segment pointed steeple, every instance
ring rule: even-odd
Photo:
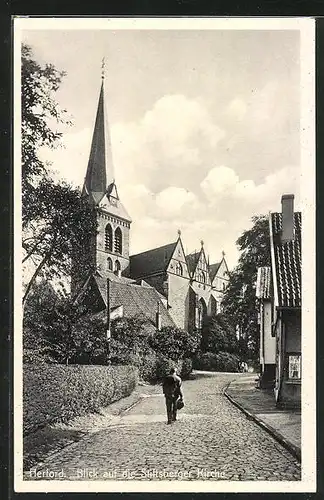
[[[110,187],[114,180],[113,163],[112,159],[111,144],[109,129],[105,106],[104,75],[104,63],[103,61],[102,74],[102,81],[97,110],[87,170],[82,193],[89,196],[91,201],[97,206],[107,191],[107,187]]]

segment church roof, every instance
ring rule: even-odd
[[[162,272],[166,270],[178,242],[174,242],[169,244],[153,249],[134,255],[130,256],[130,265],[131,275],[135,278],[147,276],[155,273]]]
[[[129,222],[132,222],[132,220],[123,204],[122,203],[119,198],[111,197],[113,196],[106,195],[101,199],[99,207],[107,211],[111,215],[121,218]]]
[[[115,280],[110,282],[110,293],[111,309],[122,305],[123,309],[124,317],[128,318],[138,316],[145,318],[155,325],[156,319],[157,305],[159,302],[161,317],[161,326],[175,326],[175,325],[168,311],[161,300],[161,295],[152,287],[147,284],[143,285],[134,283],[124,278],[125,279],[119,281]],[[105,305],[107,302],[107,281],[98,274],[93,276]]]
[[[212,264],[209,267],[209,274],[212,281],[215,277],[221,264],[221,260],[220,262]]]
[[[89,196],[96,205],[100,202],[107,190],[107,186],[113,182],[114,177],[110,135],[108,122],[106,114],[104,98],[104,81],[102,81],[97,110],[88,164],[82,193]]]
[[[186,259],[190,274],[193,274],[195,271],[197,264],[198,263],[201,251],[197,251],[199,252],[192,252],[192,253],[187,255],[186,258]]]
[[[276,275],[278,297],[279,307],[301,307],[301,212],[294,212],[294,229],[295,235],[294,240],[282,243],[280,237],[282,229],[282,213],[274,213],[270,214],[270,220],[272,232],[272,242],[274,253],[273,271]]]

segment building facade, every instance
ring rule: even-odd
[[[258,320],[260,335],[260,388],[273,388],[275,383],[276,361],[276,340],[272,325],[273,319],[273,309],[271,279],[271,268],[267,266],[258,268],[257,272],[256,293],[258,308]]]
[[[256,295],[259,312],[260,340],[260,387],[273,387],[277,406],[299,408],[301,404],[301,385],[302,381],[301,362],[302,358],[301,345],[301,231],[302,221],[300,212],[294,212],[294,195],[288,194],[282,196],[282,211],[269,214],[271,266],[258,268],[256,287]]]
[[[108,122],[106,114],[103,78],[101,87],[89,159],[82,194],[86,198],[93,209],[97,219],[97,234],[88,248],[74,257],[72,277],[72,292],[76,295],[82,290],[83,297],[97,304],[95,308],[108,306],[99,298],[106,296],[103,287],[107,280],[113,282],[111,302],[117,307],[115,299],[119,296],[120,306],[126,301],[125,293],[119,294],[118,287],[129,287],[129,296],[138,301],[148,301],[148,288],[153,289],[149,303],[154,310],[147,315],[152,318],[156,313],[155,309],[162,310],[167,312],[168,320],[163,311],[164,323],[188,330],[200,329],[206,316],[215,314],[221,311],[221,302],[229,277],[224,251],[220,262],[210,265],[206,256],[202,241],[200,251],[185,255],[180,229],[176,241],[130,256],[129,247],[132,221],[118,194],[118,189],[115,182]],[[144,310],[135,306],[134,311]],[[92,279],[89,278],[89,262]],[[87,287],[91,287],[91,294],[87,292]],[[129,305],[124,310],[132,311]],[[154,295],[157,301],[151,300]]]

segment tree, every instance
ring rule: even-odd
[[[259,340],[255,291],[255,287],[257,274],[257,268],[263,266],[270,266],[270,249],[269,226],[268,217],[261,215],[252,218],[253,225],[251,229],[245,230],[238,239],[236,243],[241,253],[238,264],[234,270],[230,273],[228,286],[225,292],[222,304],[224,313],[229,319],[238,332],[241,355],[247,357],[257,358],[259,346]]]
[[[22,45],[22,194],[23,264],[32,270],[31,275],[25,287],[23,298],[24,304],[37,278],[45,278],[50,279],[61,274],[70,275],[73,255],[84,251],[91,244],[91,240],[96,234],[96,220],[95,213],[81,196],[80,191],[63,182],[55,182],[51,179],[48,167],[39,157],[39,149],[45,146],[52,148],[59,144],[63,134],[54,128],[54,124],[67,123],[65,110],[60,109],[55,99],[55,93],[58,89],[65,73],[58,71],[51,63],[41,67],[33,58],[30,46]],[[89,261],[89,272],[91,266]]]
[[[47,327],[48,323],[52,318],[52,312],[55,305],[59,298],[58,295],[50,284],[43,280],[36,284],[29,296],[24,309],[23,322],[23,345],[24,361],[29,362],[53,362],[54,360],[50,353],[50,347],[47,341],[44,333]]]
[[[204,352],[208,352],[217,353],[221,352],[236,353],[238,350],[238,343],[233,325],[232,326],[224,314],[219,314],[217,315],[206,319],[203,326],[202,333],[201,350]]]
[[[91,240],[96,236],[97,224],[95,214],[85,199],[81,197],[79,190],[73,188],[64,182],[56,183],[46,176],[39,184],[37,189],[38,195],[38,201],[33,210],[33,220],[24,232],[22,244],[24,252],[23,262],[32,261],[33,265],[33,272],[24,292],[23,301],[24,303],[37,277],[51,279],[55,276],[70,275],[73,256],[78,254],[82,255],[86,248],[90,248]],[[88,258],[89,273],[92,263]]]
[[[53,130],[53,124],[69,124],[66,110],[59,107],[55,99],[55,93],[59,88],[65,73],[56,69],[52,64],[47,64],[43,67],[33,59],[32,49],[28,45],[22,44],[21,86],[21,111],[22,149],[21,153],[22,171],[22,216],[23,230],[33,219],[33,209],[37,207],[38,193],[38,182],[47,172],[47,165],[39,158],[39,151],[41,147],[56,148],[60,143],[62,133],[58,130]]]
[[[199,344],[200,338],[197,333],[189,333],[181,329],[173,327],[163,327],[161,330],[156,332],[152,337],[150,342],[151,346],[155,351],[172,360],[177,361],[180,359],[191,357],[197,349]]]
[[[85,306],[75,303],[69,294],[58,293],[47,281],[43,280],[34,286],[26,301],[24,310],[23,333],[23,343],[25,359],[45,362],[89,364],[107,364],[108,352],[106,336],[106,320],[96,315],[88,314]]]

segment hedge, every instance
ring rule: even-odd
[[[27,434],[47,424],[57,422],[66,422],[73,417],[83,415],[89,412],[98,412],[100,408],[131,394],[135,388],[138,380],[138,370],[132,366],[124,366],[66,365],[53,364],[43,365],[25,364],[23,370],[23,409],[24,433]]]
[[[239,372],[239,359],[236,355],[229,353],[221,351],[217,353],[208,352],[202,353],[197,354],[194,359],[193,363],[193,367],[198,370],[214,371],[225,372]]]

